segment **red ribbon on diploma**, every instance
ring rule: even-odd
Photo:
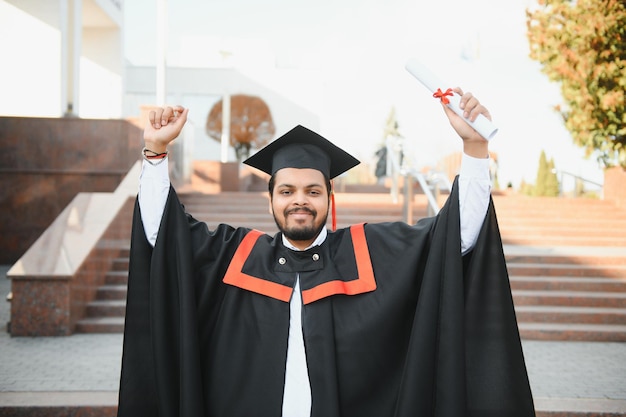
[[[444,92],[443,93],[439,87],[433,94],[434,99],[435,98],[440,98],[442,103],[445,104],[449,104],[449,99],[445,96],[453,96],[453,92],[451,88],[449,88]]]

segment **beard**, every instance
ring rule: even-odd
[[[289,213],[296,211],[306,211],[313,215],[313,220],[317,219],[317,211],[306,208],[285,210],[284,214],[285,224],[281,224],[274,214],[273,216],[276,224],[279,229],[287,239],[294,241],[302,241],[313,240],[321,231],[326,223],[328,214],[327,213],[322,222],[317,226],[315,224],[315,220],[312,225],[307,225],[287,227],[286,223]]]

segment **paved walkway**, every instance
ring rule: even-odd
[[[10,282],[6,278],[7,266],[0,267],[0,405],[115,405],[117,401],[122,345],[122,334],[73,335],[67,337],[13,338],[6,333],[6,324],[10,318],[10,304],[4,300],[10,289]],[[537,409],[572,410],[626,412],[626,343],[572,342],[524,341],[523,346],[532,389]]]

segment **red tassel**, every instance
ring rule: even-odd
[[[331,180],[331,207],[332,227],[332,231],[336,231],[336,207],[335,202],[334,185],[334,181]]]

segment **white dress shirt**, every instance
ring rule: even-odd
[[[311,406],[311,391],[308,375],[301,320],[302,301],[298,274],[290,305],[290,323],[283,404],[282,417],[309,417]],[[461,231],[461,252],[466,253],[474,246],[485,217],[488,208],[491,186],[489,171],[489,159],[479,159],[463,154],[458,184],[459,188],[460,221]],[[170,184],[167,159],[158,165],[152,165],[144,161],[140,179],[139,200],[140,211],[147,239],[154,246],[157,239],[159,226],[169,191]],[[320,245],[326,239],[327,231],[325,227],[310,247]],[[297,250],[283,235],[283,244],[293,250]]]

